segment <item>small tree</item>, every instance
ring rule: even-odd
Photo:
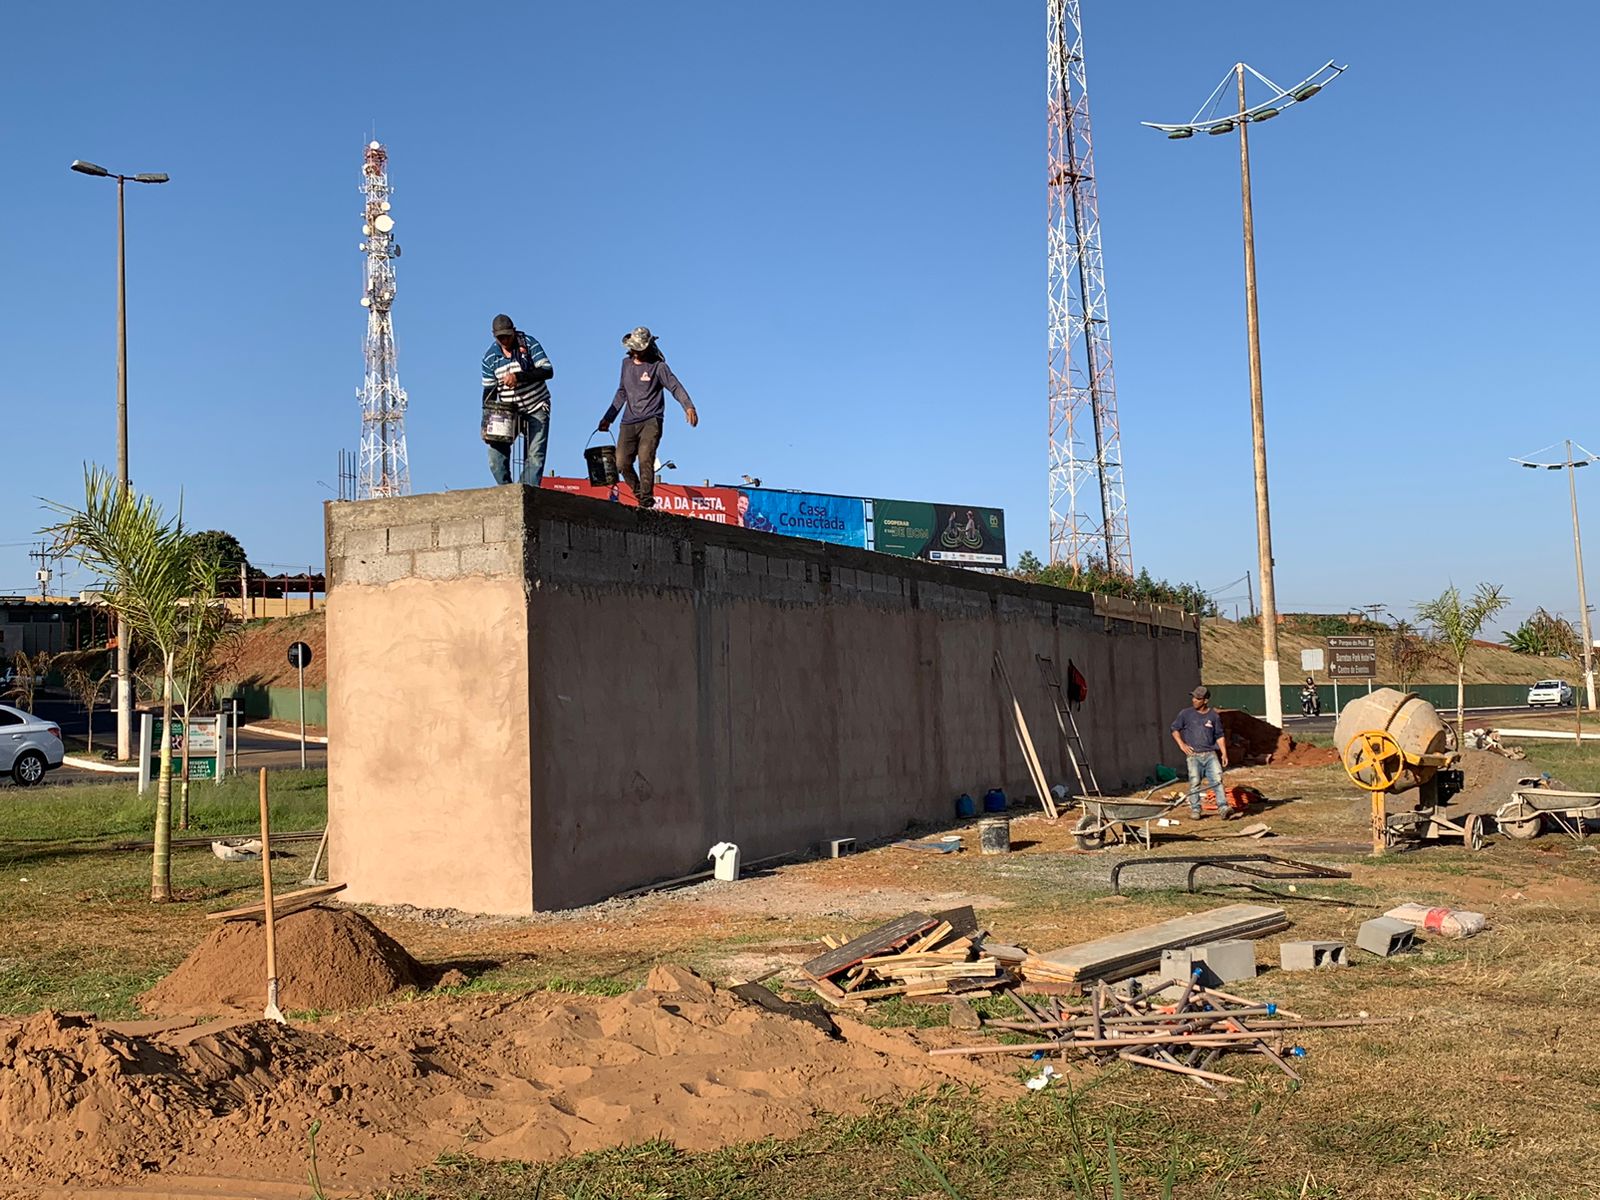
[[[1387,647],[1393,669],[1402,689],[1408,691],[1416,677],[1435,655],[1434,649],[1418,629],[1411,623],[1403,619],[1394,619],[1389,635]]]
[[[1464,685],[1465,661],[1473,643],[1484,624],[1509,603],[1509,598],[1502,595],[1500,586],[1480,583],[1470,600],[1464,600],[1457,586],[1451,585],[1438,598],[1418,606],[1418,616],[1432,627],[1443,649],[1448,652],[1456,667],[1457,679],[1457,707],[1456,728],[1458,745],[1462,739],[1464,722]]]
[[[1030,550],[1025,550],[1018,558],[1014,572],[1017,576],[1026,577],[1036,575],[1043,570],[1044,565],[1035,553]]]
[[[41,651],[31,657],[22,651],[17,651],[12,656],[13,678],[11,686],[5,693],[6,698],[15,700],[17,707],[32,714],[38,685],[51,665],[52,657],[47,651]]]
[[[107,603],[158,656],[162,666],[161,702],[164,730],[170,730],[178,656],[184,641],[189,598],[197,593],[214,594],[217,580],[204,577],[216,561],[195,555],[180,516],[169,520],[153,499],[123,488],[101,467],[86,467],[83,508],[45,501],[63,519],[43,532],[54,538],[56,549],[105,579]],[[170,735],[162,738],[155,810],[151,902],[163,902],[171,899],[171,806],[172,760]]]
[[[86,711],[88,724],[86,753],[93,754],[93,721],[95,710],[108,682],[115,677],[115,670],[97,674],[80,663],[73,663],[63,668],[62,675],[67,688]]]
[[[189,826],[189,732],[192,709],[207,706],[221,671],[237,657],[237,649],[230,654],[221,653],[230,642],[237,642],[238,622],[217,596],[218,585],[225,569],[220,560],[210,557],[203,546],[192,539],[191,549],[198,551],[196,565],[196,590],[186,606],[183,636],[178,655],[175,684],[182,725],[185,732],[180,775],[179,828],[185,831]]]
[[[1569,621],[1539,607],[1514,631],[1502,632],[1507,645],[1517,653],[1550,657],[1581,658],[1582,640]]]

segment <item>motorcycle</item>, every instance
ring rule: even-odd
[[[1309,717],[1320,716],[1320,693],[1314,684],[1307,682],[1300,690],[1300,697],[1302,716]]]

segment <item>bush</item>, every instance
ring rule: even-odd
[[[1200,616],[1218,616],[1217,603],[1197,584],[1176,584],[1154,578],[1146,568],[1133,577],[1109,570],[1102,560],[1092,558],[1081,568],[1064,563],[1044,564],[1029,551],[1019,556],[1017,568],[1007,574],[1020,580],[1156,604],[1175,606]]]

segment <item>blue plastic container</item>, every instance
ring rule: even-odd
[[[1002,789],[994,788],[985,793],[983,804],[983,811],[993,813],[1007,811],[1007,799]]]
[[[956,798],[955,804],[957,818],[969,818],[976,815],[976,803],[970,794],[963,794]]]

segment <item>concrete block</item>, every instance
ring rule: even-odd
[[[831,839],[828,843],[830,858],[839,858],[853,851],[855,846],[855,838],[842,838],[840,839]]]
[[[504,515],[488,515],[482,518],[481,526],[481,538],[484,543],[491,543],[505,541],[511,537],[511,526]],[[564,529],[571,529],[571,526],[565,526]]]
[[[1254,942],[1242,939],[1231,939],[1203,945],[1163,951],[1160,973],[1161,978],[1184,980],[1190,978],[1196,969],[1200,970],[1200,981],[1203,985],[1214,986],[1230,982],[1253,979],[1257,973]]]
[[[486,540],[484,533],[484,521],[480,518],[466,518],[440,522],[437,527],[435,544],[441,548],[448,547],[482,545]]]
[[[336,549],[336,554],[352,558],[377,556],[388,552],[388,530],[385,526],[374,528],[353,528],[343,531],[336,539],[340,544]]]
[[[431,522],[415,524],[394,526],[388,530],[388,549],[390,553],[433,549],[435,545],[435,527]]]
[[[1380,957],[1387,957],[1417,949],[1416,929],[1409,923],[1394,918],[1380,917],[1366,921],[1361,925],[1356,942],[1357,947]]]
[[[1348,952],[1344,942],[1305,940],[1284,942],[1279,945],[1281,970],[1290,971],[1309,970],[1326,967],[1343,967],[1349,965]]]
[[[380,586],[411,576],[413,564],[412,554],[384,554],[379,556],[349,556],[344,561],[340,584]]]
[[[455,548],[445,548],[420,551],[414,555],[414,573],[416,577],[430,579],[452,579],[461,576],[460,550]]]
[[[522,566],[520,556],[512,553],[512,544],[503,542],[492,545],[465,546],[459,549],[460,570],[463,575],[472,574],[501,575],[514,573],[521,574]]]

